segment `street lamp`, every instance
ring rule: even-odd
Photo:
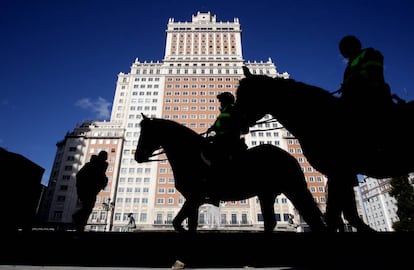
[[[104,202],[103,201],[102,206],[105,211],[106,211],[105,222],[105,226],[104,231],[111,231],[112,229],[112,216],[113,210],[115,206],[115,203],[113,202],[111,202],[111,198],[109,198]],[[108,217],[110,214],[109,221],[109,225],[108,222]]]

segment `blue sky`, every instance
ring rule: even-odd
[[[288,72],[292,78],[333,91],[339,87],[345,65],[336,45],[341,37],[347,34],[354,34],[360,38],[364,47],[370,46],[379,49],[385,57],[385,77],[394,92],[407,100],[414,99],[414,2],[410,0],[402,1],[355,0],[343,1],[267,0],[244,1],[202,0],[168,1],[96,0],[37,0],[0,0],[0,146],[24,155],[46,169],[43,182],[47,183],[54,158],[57,142],[63,139],[66,133],[85,120],[109,120],[118,72],[130,72],[130,66],[136,57],[141,61],[161,61],[164,55],[166,26],[169,18],[173,17],[177,21],[191,21],[191,16],[199,11],[215,13],[218,21],[232,21],[234,17],[240,18],[244,59],[252,61],[265,61],[271,56],[279,72]]]

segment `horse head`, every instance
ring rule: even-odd
[[[140,123],[141,131],[134,158],[139,163],[147,162],[156,150],[160,149],[161,144],[158,133],[154,127],[154,122],[155,120],[148,117],[141,113],[143,118]]]
[[[257,121],[263,117],[264,115],[269,113],[267,104],[272,105],[271,102],[275,102],[270,97],[268,93],[273,90],[277,81],[285,79],[274,78],[264,75],[255,75],[250,72],[248,68],[244,66],[243,70],[245,78],[241,79],[238,87],[236,91],[236,102],[235,106],[242,114],[244,118],[250,126],[254,125]]]
[[[161,153],[156,151],[162,148],[162,149],[169,159],[172,157],[175,161],[188,158],[189,153],[198,152],[199,153],[202,145],[205,140],[202,136],[186,126],[177,122],[160,118],[149,118],[142,114],[142,120],[140,123],[141,130],[135,154],[135,160],[139,163],[156,160],[150,160],[150,158]]]

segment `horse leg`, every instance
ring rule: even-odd
[[[175,217],[173,221],[173,226],[176,231],[181,232],[186,232],[186,231],[182,225],[182,223],[187,217],[188,219],[188,231],[191,232],[195,232],[197,228],[198,224],[198,208],[200,204],[193,201],[187,199],[184,203],[182,207]]]
[[[334,231],[338,230],[343,231],[343,222],[341,218],[341,213],[344,213],[344,218],[348,221],[350,225],[354,227],[359,231],[366,232],[375,231],[362,221],[358,214],[355,198],[354,188],[354,183],[357,183],[357,179],[356,175],[346,175],[344,176],[336,176],[332,178],[330,176],[328,179],[328,199],[326,213],[326,220],[328,227],[329,231]]]
[[[312,195],[309,191],[305,182],[305,185],[298,186],[295,190],[291,190],[290,192],[284,192],[285,196],[289,199],[298,211],[305,221],[310,227],[312,232],[326,232],[326,226],[322,218],[323,214],[322,213],[315,202]]]
[[[375,231],[360,218],[357,209],[354,190],[352,183],[348,185],[344,185],[343,190],[344,195],[343,198],[344,201],[343,206],[343,212],[344,218],[348,221],[350,225],[357,229],[358,232],[371,232]]]
[[[272,233],[277,224],[277,222],[275,218],[274,203],[275,199],[278,194],[260,194],[258,196],[264,221],[264,232],[266,233]]]
[[[342,191],[341,182],[346,180],[339,178],[335,178],[328,175],[327,190],[328,192],[326,209],[325,220],[329,231],[334,232],[338,231],[343,231],[343,222],[341,217],[343,206],[343,201],[342,197],[343,195]]]
[[[190,210],[188,205],[189,205],[188,201],[186,200],[181,208],[173,220],[172,224],[173,224],[174,229],[178,232],[184,232],[186,231],[182,225],[182,222],[188,217],[188,213]]]
[[[197,229],[198,223],[198,210],[200,205],[201,205],[200,203],[196,203],[194,202],[189,206],[188,217],[188,231],[192,233],[195,233]]]

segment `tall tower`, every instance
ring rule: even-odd
[[[240,22],[237,18],[227,22],[217,21],[216,16],[209,13],[198,12],[190,22],[178,22],[173,18],[169,19],[166,32],[166,44],[163,62],[141,62],[137,60],[132,64],[131,72],[127,74],[119,73],[112,112],[111,121],[121,123],[126,128],[123,152],[121,161],[114,216],[114,228],[122,226],[129,212],[133,213],[138,224],[143,228],[170,228],[172,220],[184,202],[184,198],[174,187],[174,178],[168,161],[156,163],[137,164],[133,159],[140,131],[141,112],[148,115],[173,120],[185,125],[199,133],[206,131],[218,114],[217,94],[226,91],[234,93],[238,85],[239,80],[243,77],[242,66],[246,65],[254,74],[264,74],[274,77],[278,76],[288,78],[288,73],[279,74],[270,58],[265,62],[247,62],[243,59]],[[223,203],[219,210],[204,205],[200,211],[200,222],[207,226],[237,227],[242,226],[254,228],[262,226],[260,208],[256,197],[245,201]],[[277,122],[255,129],[245,140],[250,146],[268,142],[288,150],[287,130],[282,129],[275,131],[261,131],[262,128],[280,127]],[[296,214],[293,207],[286,198],[280,196],[275,205],[276,215],[279,223],[286,226],[290,214]],[[322,176],[321,186],[325,184]],[[296,150],[295,155],[301,155]]]

